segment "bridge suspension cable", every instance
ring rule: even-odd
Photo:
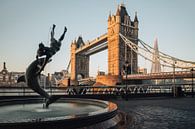
[[[68,65],[66,69],[68,71],[70,67],[71,61],[70,59]]]
[[[163,67],[176,68],[186,69],[190,69],[195,67],[195,62],[182,60],[169,55],[159,51],[159,55],[157,55],[157,57],[161,63],[160,63]],[[137,39],[138,41],[141,45],[142,46],[139,46],[131,41],[131,40],[126,37],[122,34],[121,33],[119,34],[122,39],[128,46],[129,47],[135,52],[139,55],[148,60],[151,62],[155,62],[152,59],[154,52],[154,48],[150,46],[141,40],[139,39]]]

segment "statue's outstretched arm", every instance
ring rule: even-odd
[[[54,30],[56,26],[54,23],[52,28],[51,35],[51,39],[55,38],[54,37],[54,33],[55,34]]]
[[[59,42],[61,42],[64,38],[66,31],[67,33],[67,29],[68,28],[64,27],[64,31],[60,38],[59,37]]]

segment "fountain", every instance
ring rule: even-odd
[[[117,105],[111,102],[99,100],[92,99],[70,98],[61,98],[58,96],[51,96],[40,87],[39,82],[39,77],[41,73],[44,69],[47,63],[51,62],[51,57],[58,51],[59,51],[61,46],[61,42],[64,38],[65,34],[67,30],[65,26],[62,36],[57,41],[54,37],[54,32],[55,26],[54,24],[51,33],[51,40],[50,47],[47,47],[42,43],[39,44],[39,48],[37,52],[36,60],[32,62],[29,66],[26,71],[25,76],[18,79],[18,82],[25,81],[28,87],[29,87],[34,91],[40,95],[41,97],[45,98],[44,103],[42,98],[34,98],[16,99],[0,100],[0,129],[13,129],[17,128],[22,129],[45,129],[43,128],[52,129],[77,129],[75,128],[84,129],[88,128],[99,129],[107,129],[115,127],[119,123],[120,119],[117,113]]]

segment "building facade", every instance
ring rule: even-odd
[[[4,85],[4,86],[13,84],[17,83],[17,79],[21,76],[24,75],[24,72],[9,72],[6,67],[6,63],[4,61],[3,66],[3,68],[0,72],[0,85]]]

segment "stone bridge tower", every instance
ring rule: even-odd
[[[137,14],[135,14],[135,16],[134,21],[131,21],[131,19],[127,12],[125,7],[124,5],[120,5],[117,9],[116,14],[111,16],[111,14],[109,15],[108,20],[108,66],[108,74],[111,75],[115,75],[119,76],[123,74],[124,69],[125,61],[128,61],[128,74],[130,74],[137,73],[138,67],[138,57],[136,53],[132,51],[129,47],[127,47],[121,38],[120,39],[119,33],[123,34],[125,36],[133,42],[133,43],[138,44],[138,39],[137,41],[138,35],[138,21]]]
[[[76,40],[72,42],[71,47],[71,80],[75,81],[79,79],[78,77],[85,78],[89,77],[89,56],[87,56],[81,53],[76,53],[76,50],[85,45],[81,36],[79,36],[79,38],[78,38],[76,42]]]

